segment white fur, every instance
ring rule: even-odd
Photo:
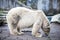
[[[10,31],[10,33],[14,35],[15,33],[15,35],[20,34],[22,34],[21,29],[31,27],[29,26],[33,25],[32,30],[32,35],[39,37],[40,35],[38,32],[41,27],[45,28],[49,28],[48,24],[49,26],[49,22],[46,16],[42,10],[32,10],[22,7],[15,7],[17,8],[12,8],[8,13],[6,17],[7,19],[8,26]],[[17,29],[21,30],[20,31],[19,33]]]

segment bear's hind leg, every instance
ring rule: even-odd
[[[14,28],[13,24],[8,23],[8,27],[9,27],[10,34],[15,35],[17,34],[13,31],[15,30],[16,32],[16,28]]]
[[[22,31],[21,33],[19,27],[16,26],[10,23],[8,23],[8,27],[9,27],[10,34],[15,35],[19,35],[23,34]]]
[[[21,35],[25,33],[21,32],[20,28],[18,26],[14,31],[14,33],[17,35]]]
[[[25,33],[21,31],[22,28],[23,30],[23,28],[20,23],[20,21],[19,21],[16,28],[18,35],[21,35]]]

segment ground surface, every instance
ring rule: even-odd
[[[31,35],[31,31],[27,31],[23,34],[25,35],[16,36],[12,35],[9,33],[9,29],[8,29],[7,25],[6,25],[2,27],[0,25],[0,40],[60,40],[60,24],[55,23],[51,23],[51,28],[50,26],[51,29],[49,35],[49,37],[47,37],[37,38]],[[29,30],[31,30],[30,28]]]

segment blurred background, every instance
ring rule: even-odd
[[[24,7],[35,10],[43,10],[47,16],[50,21],[51,19],[51,18],[53,15],[60,14],[60,0],[0,0],[0,26],[6,24],[6,15],[8,11],[12,8],[17,7]]]

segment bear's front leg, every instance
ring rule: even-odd
[[[36,37],[42,37],[42,35],[43,34],[39,33],[38,32],[42,25],[42,21],[43,20],[39,19],[34,23],[32,30],[32,35]]]

